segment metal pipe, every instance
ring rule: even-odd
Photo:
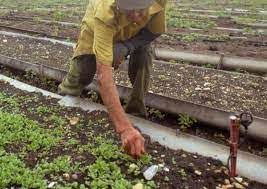
[[[0,35],[12,36],[13,37],[18,37],[31,39],[43,41],[47,41],[52,43],[54,44],[56,43],[64,45],[64,46],[73,47],[75,46],[75,43],[69,42],[62,40],[57,39],[49,37],[41,37],[33,36],[25,34],[12,32],[0,30]],[[1,25],[0,27],[1,29]]]
[[[230,177],[234,177],[237,176],[236,171],[237,156],[238,148],[239,138],[239,134],[240,122],[238,117],[234,116],[230,116],[230,138],[229,142],[230,146],[230,157],[229,162],[230,160],[230,166],[229,168],[230,172],[229,173]],[[228,161],[227,163],[229,163]]]
[[[190,116],[194,117],[200,121],[225,130],[229,129],[227,124],[229,124],[228,119],[232,112],[229,112],[215,108],[209,107],[204,105],[196,104],[195,103],[172,98],[152,93],[148,93],[145,100],[147,106],[156,108],[163,111],[172,113],[177,114],[187,114]],[[61,81],[67,72],[64,70],[53,68],[45,65],[35,64],[30,63],[1,55],[0,56],[0,64],[15,68],[24,71],[31,70],[37,73],[56,80]],[[256,117],[254,117],[254,121],[249,129],[248,136],[267,144],[267,119]],[[124,99],[128,98],[131,92],[131,88],[119,85],[117,87],[120,97]],[[91,85],[88,86],[88,89],[98,91],[98,89],[95,80]],[[241,131],[244,132],[244,130]]]
[[[155,50],[154,48],[154,53],[157,59],[161,59],[168,60],[172,59],[174,60],[190,62],[200,65],[208,64],[215,65],[217,65],[216,66],[220,64],[223,68],[232,69],[242,69],[247,70],[252,72],[263,73],[267,73],[267,61],[265,60],[248,58],[230,57],[218,55],[198,54],[193,53],[189,52],[179,51],[171,51],[169,50],[156,48]]]

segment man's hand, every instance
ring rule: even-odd
[[[123,147],[126,151],[129,154],[133,157],[135,158],[139,158],[145,151],[144,145],[145,141],[140,132],[132,127],[128,129],[126,129],[120,133]]]
[[[113,65],[114,69],[117,69],[122,62],[123,64],[123,62],[129,53],[129,50],[127,46],[126,46],[122,43],[116,43],[115,45],[114,43],[113,52]]]
[[[97,63],[97,74],[98,84],[101,96],[102,99],[109,113],[111,119],[115,126],[116,132],[120,134],[123,146],[129,154],[136,158],[140,157],[141,154],[145,152],[144,147],[144,139],[140,133],[135,129],[133,127],[122,107],[120,102],[118,92],[115,85],[112,75],[112,67],[110,66],[99,63]]]

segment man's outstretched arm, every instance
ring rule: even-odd
[[[93,47],[94,53],[96,57],[97,69],[97,79],[101,97],[108,111],[111,120],[115,126],[116,132],[120,134],[123,147],[131,155],[136,158],[140,156],[144,151],[144,139],[140,133],[135,129],[129,120],[121,105],[118,93],[113,78],[112,72],[113,50],[113,42],[114,28],[106,25],[99,19],[95,19],[94,42]]]
[[[133,126],[130,122],[127,116],[122,107],[120,102],[118,93],[112,76],[112,67],[108,65],[100,64],[102,63],[97,63],[97,79],[101,97],[108,111],[110,118],[115,126],[116,132],[120,134],[123,146],[126,151],[131,155],[136,158],[141,157],[139,156],[145,152],[144,145],[144,139],[140,133]]]

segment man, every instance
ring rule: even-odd
[[[79,96],[84,87],[91,83],[96,72],[101,97],[118,134],[120,134],[123,146],[131,156],[138,158],[145,151],[144,146],[144,139],[140,133],[133,127],[120,103],[119,96],[112,75],[112,67],[117,68],[119,64],[123,62],[126,57],[130,55],[128,74],[133,87],[132,93],[126,107],[126,112],[146,116],[146,110],[144,102],[144,97],[148,90],[150,74],[152,65],[152,59],[150,47],[150,43],[161,34],[165,31],[165,9],[166,0],[160,0],[156,1],[150,0],[90,0],[86,13],[82,21],[81,30],[75,50],[74,55],[69,72],[62,82],[59,86],[59,93],[64,94]]]

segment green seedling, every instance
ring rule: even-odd
[[[52,14],[52,18],[56,21],[62,21],[66,16],[66,14],[62,11],[56,11]]]
[[[178,173],[182,180],[185,181],[187,180],[187,174],[184,169],[182,169],[182,168],[178,170]]]
[[[35,151],[39,149],[50,149],[51,147],[56,145],[61,138],[61,134],[54,131],[44,129],[35,121],[29,119],[22,115],[15,115],[5,112],[0,111],[0,131],[2,136],[0,139],[0,148],[4,148],[6,145],[13,144],[25,144],[25,150],[28,150]]]
[[[148,111],[149,115],[153,117],[151,118],[155,118],[162,119],[165,117],[165,114],[158,110],[154,108],[150,108]]]
[[[185,130],[193,126],[197,121],[196,119],[189,116],[185,114],[180,114],[180,117],[178,119],[179,124],[181,129],[184,130]]]
[[[6,154],[2,152],[0,156],[0,165],[1,169],[0,174],[0,188],[6,188],[10,186],[10,184],[15,184],[19,186],[22,186],[22,188],[33,188],[46,189],[47,187],[47,183],[43,176],[37,173],[36,170],[31,170],[27,168],[25,164],[13,154]]]
[[[121,170],[115,163],[111,162],[106,162],[102,160],[98,160],[93,164],[89,166],[88,167],[88,174],[90,178],[92,181],[88,183],[91,189],[98,189],[100,188],[105,189],[111,188],[114,189],[130,189],[132,186],[130,182],[125,179],[125,175],[121,173]]]

